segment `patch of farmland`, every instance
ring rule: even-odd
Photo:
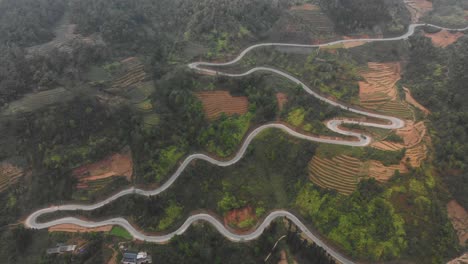
[[[364,77],[365,81],[359,82],[359,89],[360,105],[366,108],[378,111],[382,113],[399,117],[405,119],[410,119],[413,117],[413,113],[406,103],[399,100],[396,84],[401,78],[400,74],[401,68],[400,63],[397,62],[393,63],[378,63],[368,62],[368,69],[364,70],[360,72],[361,76]]]
[[[317,43],[321,41],[338,38],[337,37],[334,31],[334,24],[325,13],[321,11],[319,7],[311,4],[305,4],[303,5],[293,6],[279,18],[269,33],[271,41],[311,43]]]
[[[404,2],[411,15],[412,21],[413,23],[417,23],[420,19],[423,16],[427,13],[431,11],[433,8],[432,2],[427,0],[404,0]]]
[[[446,30],[442,30],[436,33],[425,33],[425,36],[430,38],[434,46],[444,48],[454,43],[461,37],[464,35],[462,32],[456,32],[452,33]]]
[[[459,244],[462,246],[466,245],[465,244],[468,240],[468,213],[462,206],[458,204],[456,200],[451,200],[447,205],[447,210],[448,216],[453,226],[456,231],[459,241]]]
[[[387,166],[378,161],[373,160],[363,161],[353,157],[345,155],[338,155],[330,159],[314,156],[308,165],[309,179],[315,184],[323,188],[335,190],[344,195],[349,195],[355,190],[360,179],[367,178],[373,178],[381,182],[385,182],[395,175],[396,171],[398,171],[403,174],[408,173],[408,170],[403,161],[398,164]]]
[[[133,173],[133,162],[131,153],[129,149],[126,149],[120,153],[116,153],[109,156],[100,161],[90,164],[83,165],[73,170],[72,175],[78,179],[77,189],[87,189],[92,187],[96,190],[101,188],[111,181],[113,177],[121,176],[126,177],[128,181],[131,181]]]
[[[143,82],[147,80],[148,77],[145,71],[143,63],[139,59],[134,57],[130,57],[121,61],[122,67],[122,72],[113,82],[111,89],[127,89],[130,87]]]
[[[5,190],[10,186],[18,181],[21,177],[25,175],[25,173],[24,169],[11,163],[7,161],[2,161],[4,162],[0,162],[0,192],[1,192]]]
[[[411,165],[411,166],[415,168],[420,167],[422,162],[427,158],[427,153],[428,149],[426,145],[423,142],[411,148],[408,148],[403,159]]]
[[[63,224],[54,226],[48,228],[48,232],[68,232],[73,233],[98,232],[108,232],[112,229],[112,225],[108,225],[94,228],[87,228],[72,224]]]
[[[248,101],[247,97],[243,96],[239,97],[234,97],[227,91],[204,91],[202,92],[197,92],[196,97],[202,102],[204,111],[208,119],[213,120],[219,117],[223,112],[227,115],[233,115],[237,114],[241,115],[247,113],[248,109]]]
[[[35,93],[30,93],[24,96],[24,97],[9,104],[2,113],[4,115],[11,115],[32,112],[40,108],[60,102],[64,102],[73,98],[74,94],[63,88],[50,89],[52,90],[43,91]]]
[[[309,178],[312,182],[321,187],[327,189],[333,189],[343,194],[348,195],[352,193],[356,189],[358,182],[358,178],[362,176],[362,162],[355,158],[343,155],[339,155],[330,159],[320,158],[316,156],[313,157],[308,166],[309,174]]]

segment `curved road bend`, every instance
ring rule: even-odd
[[[306,47],[314,48],[355,41],[374,42],[403,40],[414,34],[416,27],[427,26],[454,31],[466,31],[468,27],[461,29],[452,29],[426,24],[411,24],[407,33],[399,37],[383,39],[363,39],[343,40],[317,45],[311,45],[276,43],[267,43],[254,45],[248,48],[232,61],[224,63],[208,63],[202,62],[192,63],[187,65],[192,69],[202,73],[208,73],[236,77],[246,76],[257,71],[268,71],[284,77],[301,86],[308,93],[322,101],[349,111],[359,114],[389,121],[389,124],[381,124],[348,120],[330,120],[327,124],[328,128],[340,134],[357,137],[359,141],[334,140],[319,138],[301,134],[281,124],[270,124],[259,127],[248,135],[234,158],[228,161],[220,161],[203,154],[195,154],[188,156],[174,174],[159,188],[149,191],[131,187],[116,194],[100,202],[89,205],[70,204],[50,207],[38,210],[29,215],[25,221],[26,228],[42,229],[61,224],[74,224],[85,227],[97,227],[105,225],[118,225],[128,230],[134,238],[145,241],[159,243],[167,242],[176,235],[183,234],[192,223],[200,220],[208,222],[212,225],[223,235],[233,241],[246,241],[258,238],[272,221],[279,217],[286,217],[296,224],[304,233],[308,237],[338,261],[346,264],[355,263],[327,245],[315,235],[295,216],[289,212],[280,210],[274,211],[268,215],[255,231],[249,234],[241,235],[235,234],[226,229],[222,223],[212,216],[204,214],[191,215],[182,226],[174,232],[160,236],[150,236],[137,231],[125,218],[114,218],[98,222],[84,221],[70,216],[45,223],[38,223],[37,218],[42,215],[59,211],[68,211],[81,210],[90,211],[101,207],[121,197],[131,194],[137,194],[147,196],[157,195],[166,190],[173,184],[189,164],[194,160],[204,160],[218,166],[229,166],[236,163],[242,158],[251,142],[262,131],[273,128],[280,129],[295,137],[316,142],[362,147],[370,144],[371,138],[362,134],[340,129],[339,125],[344,123],[389,129],[396,129],[404,126],[404,121],[394,117],[382,115],[348,107],[344,105],[319,95],[295,77],[281,71],[265,67],[256,67],[245,73],[239,74],[230,74],[201,68],[200,66],[227,66],[238,62],[250,51],[258,47],[273,46]]]

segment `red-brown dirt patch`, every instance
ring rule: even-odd
[[[49,228],[48,231],[51,232],[69,232],[74,233],[81,232],[79,233],[90,232],[108,232],[112,229],[112,225],[108,225],[100,227],[92,228],[87,228],[72,224],[60,224],[62,225],[57,225]]]
[[[0,162],[0,192],[4,191],[6,189],[12,184],[16,183],[21,177],[25,175],[25,171],[23,169],[8,162]]]
[[[444,48],[451,44],[452,44],[458,40],[458,38],[462,37],[464,35],[462,32],[450,33],[449,31],[445,30],[438,31],[440,32],[430,34],[426,32],[425,36],[431,38],[433,45],[435,46]]]
[[[130,182],[133,174],[133,162],[131,153],[128,148],[120,153],[116,153],[111,155],[107,157],[102,160],[95,163],[84,165],[75,169],[72,174],[75,177],[79,179],[78,187],[82,186],[85,187],[87,182],[116,176],[125,176]]]
[[[197,92],[196,95],[198,99],[202,101],[204,111],[208,119],[213,120],[219,117],[223,113],[228,115],[243,114],[247,113],[248,109],[248,101],[247,97],[243,96],[238,97],[234,97],[227,91],[206,91],[202,92]]]
[[[452,223],[453,226],[457,233],[457,235],[459,239],[459,245],[464,246],[466,241],[468,240],[468,213],[462,206],[458,204],[456,200],[451,200],[447,205],[447,211],[449,218]]]
[[[291,7],[290,10],[301,10],[312,11],[319,10],[321,9],[317,6],[312,4],[305,4],[301,5],[296,5]]]
[[[449,264],[468,264],[468,253],[464,253],[463,255],[459,257],[448,262],[446,263]]]
[[[410,13],[411,13],[412,21],[414,23],[418,22],[420,18],[433,9],[433,5],[431,1],[425,0],[406,0],[404,1]]]
[[[276,96],[277,101],[279,110],[281,111],[286,103],[287,103],[288,99],[287,95],[283,93],[277,93]]]
[[[224,224],[227,226],[237,226],[242,222],[251,219],[256,219],[256,216],[254,210],[250,205],[246,207],[232,210],[226,213],[224,217]]]
[[[369,161],[369,171],[368,173],[369,177],[374,178],[379,181],[384,182],[388,181],[391,177],[392,178],[397,170],[401,173],[408,173],[408,169],[406,167],[403,163],[396,165],[387,166],[383,165],[380,161],[376,161],[373,160]]]

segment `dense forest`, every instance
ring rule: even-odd
[[[455,197],[464,207],[468,209],[468,198],[466,194],[468,190],[468,146],[467,142],[468,138],[468,109],[465,101],[468,95],[466,86],[468,82],[466,72],[468,72],[468,38],[463,37],[456,43],[445,49],[435,48],[429,39],[421,36],[416,36],[410,39],[411,48],[410,59],[405,76],[405,82],[411,89],[417,100],[434,112],[430,116],[434,132],[433,138],[436,149],[434,160],[444,180],[447,184]]]
[[[328,13],[335,23],[336,29],[340,32],[347,33],[345,32],[352,33],[364,29],[376,30],[376,27],[380,27],[380,33],[398,34],[405,30],[405,25],[409,23],[410,18],[409,13],[401,1],[393,0],[373,0],[375,1],[357,0],[350,1],[342,0],[333,1],[321,0],[319,2],[321,8]]]

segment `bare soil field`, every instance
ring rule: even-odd
[[[414,121],[406,121],[405,123],[405,127],[398,129],[396,133],[403,139],[405,147],[410,148],[420,143],[426,134],[427,130],[425,123],[423,121],[417,122],[419,123],[414,123]]]
[[[468,264],[468,253],[464,253],[463,255],[459,257],[448,262],[446,263],[449,264]]]
[[[279,110],[281,111],[286,103],[287,103],[288,99],[287,95],[284,93],[277,93],[276,96],[277,101]]]
[[[360,71],[361,76],[366,80],[359,82],[359,91],[360,105],[366,108],[378,111],[382,113],[399,117],[405,119],[412,119],[413,113],[406,103],[399,100],[396,84],[401,79],[401,66],[399,62],[378,63],[372,62],[368,62],[368,68]]]
[[[78,187],[86,187],[88,182],[107,178],[117,176],[125,176],[130,182],[133,174],[133,163],[132,156],[130,150],[126,150],[121,153],[116,153],[107,157],[102,160],[95,163],[84,165],[75,169],[72,174],[75,177],[79,180]]]
[[[232,210],[226,213],[224,217],[224,222],[225,226],[233,226],[238,227],[241,222],[251,219],[256,219],[255,211],[254,210],[250,205],[246,207]]]
[[[5,190],[11,185],[17,182],[21,177],[25,175],[25,171],[23,169],[8,162],[4,161],[5,162],[0,162],[0,192],[1,192]]]
[[[293,6],[289,9],[292,10],[299,10],[314,11],[319,10],[321,9],[317,6],[312,4],[307,3],[309,4],[306,4]]]
[[[109,225],[100,227],[92,228],[87,228],[72,224],[60,224],[62,225],[57,225],[49,228],[48,231],[51,232],[66,232],[75,233],[80,232],[78,233],[91,232],[108,232],[112,229],[112,225]]]
[[[440,47],[444,48],[452,44],[458,40],[458,38],[462,37],[464,35],[462,32],[450,33],[449,31],[445,30],[438,31],[440,32],[430,34],[428,33],[425,34],[426,37],[431,38],[433,45],[437,47]]]
[[[223,112],[227,115],[233,115],[237,114],[241,115],[247,113],[248,109],[248,100],[246,96],[238,97],[234,97],[227,91],[206,91],[202,92],[197,92],[196,95],[198,99],[202,102],[204,111],[206,115],[209,120],[214,120],[220,116]]]
[[[459,245],[464,246],[466,241],[468,240],[468,213],[462,206],[458,204],[456,200],[451,200],[447,205],[447,211],[449,218],[452,223],[453,226],[457,233],[457,235],[459,239]]]
[[[431,1],[425,0],[404,0],[405,3],[407,8],[411,14],[412,22],[415,23],[419,21],[421,17],[422,17],[433,9],[433,5]]]
[[[408,173],[408,170],[404,164],[405,163],[401,163],[397,165],[387,166],[383,165],[381,162],[372,160],[369,163],[368,172],[368,176],[382,182],[385,182],[392,178],[397,170],[401,173],[404,174],[404,173]]]

